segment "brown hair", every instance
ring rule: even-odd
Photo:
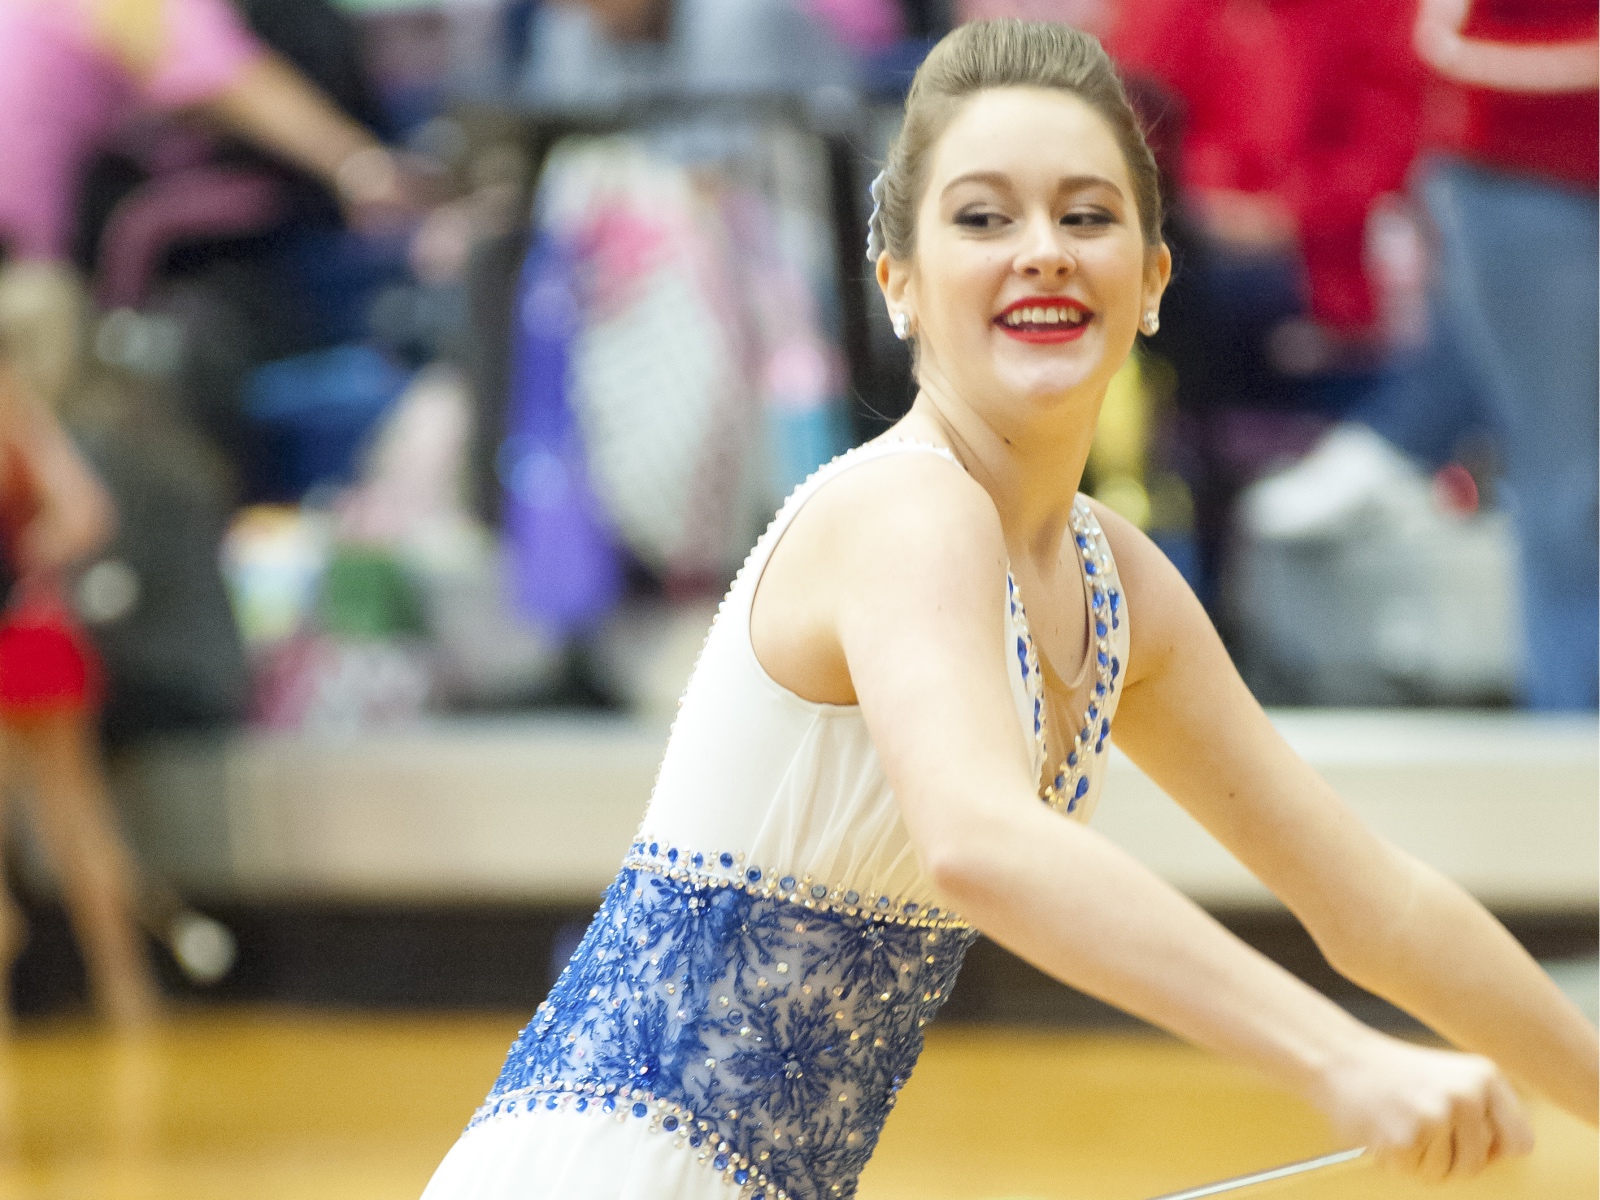
[[[1068,91],[1093,108],[1106,122],[1121,148],[1133,185],[1138,214],[1146,244],[1153,246],[1161,242],[1161,203],[1158,168],[1112,62],[1096,38],[1071,26],[1008,19],[970,22],[942,38],[916,72],[906,100],[904,121],[889,150],[885,169],[873,186],[874,209],[869,236],[870,257],[886,249],[895,259],[908,260],[914,252],[917,208],[925,185],[928,154],[965,100],[984,90],[1005,87],[1035,87]]]

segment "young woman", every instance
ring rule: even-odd
[[[1497,922],[1453,884],[1374,836],[1283,742],[1239,679],[1200,607],[1162,555],[1135,528],[1076,493],[1104,391],[1141,330],[1153,331],[1171,260],[1161,241],[1155,167],[1105,54],[1092,38],[1064,27],[998,21],[964,26],[936,47],[914,80],[901,133],[878,184],[870,250],[893,322],[915,345],[920,392],[910,414],[884,436],[825,467],[788,500],[729,592],[685,696],[642,830],[570,966],[516,1043],[489,1098],[436,1174],[426,1199],[678,1200],[849,1196],[976,929],[1074,986],[1258,1070],[1321,1107],[1347,1140],[1426,1178],[1464,1177],[1530,1146],[1530,1131],[1496,1061],[1592,1123],[1598,1098],[1596,1033]],[[1085,824],[1098,798],[1114,718],[1117,744],[1279,893],[1343,972],[1419,1016],[1471,1055],[1421,1048],[1375,1033],[1241,943]]]

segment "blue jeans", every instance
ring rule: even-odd
[[[1596,196],[1450,159],[1432,162],[1419,189],[1437,237],[1437,264],[1431,300],[1432,338],[1415,371],[1395,381],[1363,415],[1380,434],[1419,458],[1440,464],[1466,428],[1485,425],[1497,434],[1519,550],[1525,646],[1523,700],[1530,709],[1595,709],[1600,658],[1600,459],[1600,286]]]

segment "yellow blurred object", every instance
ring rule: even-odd
[[[24,385],[43,405],[57,409],[79,370],[86,299],[80,282],[71,265],[41,262],[20,262],[0,268],[0,357],[10,364]]]
[[[1142,529],[1150,527],[1151,503],[1145,485],[1132,475],[1117,474],[1103,477],[1095,488],[1095,497],[1114,511]]]
[[[1139,480],[1145,472],[1153,403],[1153,391],[1146,356],[1137,351],[1129,356],[1108,387],[1100,415],[1090,460],[1098,477],[1109,479],[1118,476]]]
[[[1150,459],[1152,438],[1159,417],[1175,390],[1175,374],[1165,361],[1136,349],[1111,381],[1101,411],[1087,471],[1092,496],[1142,529],[1188,531],[1193,522],[1193,504],[1184,481],[1171,471],[1153,471]]]
[[[89,0],[95,33],[105,47],[122,65],[141,78],[156,73],[164,54],[166,37],[166,0]]]

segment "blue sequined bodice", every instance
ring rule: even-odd
[[[513,1046],[491,1095],[475,1119],[562,1106],[643,1121],[706,1161],[751,1200],[806,1200],[852,1196],[886,1118],[923,1045],[923,1028],[945,1001],[974,932],[960,921],[886,897],[833,891],[808,879],[770,878],[732,853],[708,855],[637,842],[565,972]]]

